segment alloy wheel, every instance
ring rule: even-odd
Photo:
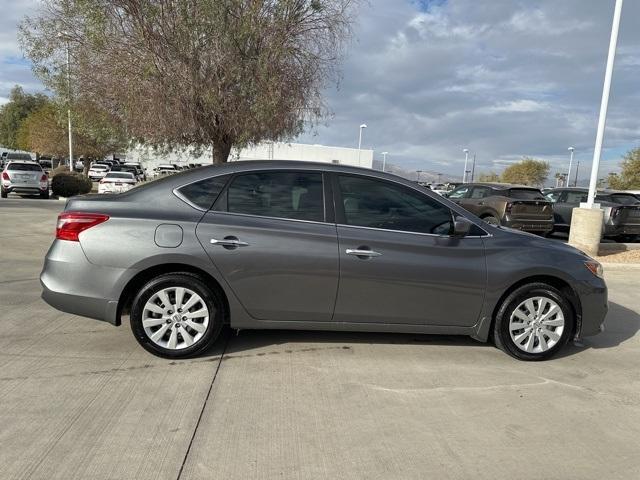
[[[142,316],[142,326],[149,339],[158,346],[172,350],[180,350],[191,346],[200,340],[207,330],[209,325],[210,313],[208,308],[202,297],[192,290],[184,287],[168,287],[160,290],[151,295],[144,306]]]
[[[536,296],[524,300],[515,308],[510,317],[509,324],[509,333],[514,344],[521,350],[528,353],[539,353],[546,352],[560,341],[565,327],[565,319],[563,311],[557,302],[548,297]]]

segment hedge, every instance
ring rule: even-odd
[[[63,197],[70,197],[76,195],[89,193],[92,189],[92,183],[90,179],[82,174],[67,171],[54,173],[51,183],[51,189],[54,194]]]

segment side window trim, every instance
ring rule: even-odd
[[[333,218],[334,208],[328,208],[327,202],[329,197],[326,184],[327,182],[327,173],[321,170],[309,169],[297,169],[263,169],[249,170],[235,173],[230,175],[226,184],[210,211],[231,215],[244,216],[258,218],[275,219],[287,221],[314,223],[333,223]],[[235,179],[240,176],[254,174],[260,174],[262,173],[313,173],[320,174],[323,184],[323,214],[324,220],[320,221],[261,215],[250,214],[237,212],[229,212],[228,207],[228,197],[229,189]]]

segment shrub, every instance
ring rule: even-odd
[[[54,173],[51,184],[51,188],[54,194],[63,197],[70,197],[76,195],[89,193],[92,188],[92,183],[90,179],[81,174],[69,172],[68,170]]]

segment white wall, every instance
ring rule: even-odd
[[[232,152],[229,161],[248,160],[290,160],[309,161],[357,166],[372,168],[373,160],[373,150],[361,150],[358,156],[358,149],[326,146],[290,143],[263,143],[256,146]],[[125,157],[127,161],[138,162],[142,163],[147,169],[151,170],[161,164],[187,164],[192,163],[211,164],[211,149],[202,150],[201,155],[196,155],[192,149],[177,150],[167,153],[161,153],[149,147],[139,146],[127,151]]]

